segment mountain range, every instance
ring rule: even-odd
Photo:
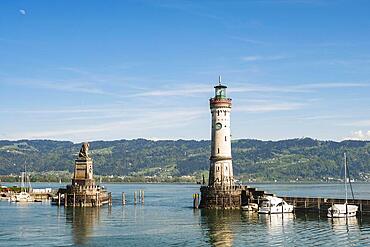
[[[266,141],[246,139],[233,140],[232,149],[234,175],[248,179],[268,181],[292,179],[296,180],[337,179],[343,175],[343,152],[347,153],[351,176],[356,179],[365,180],[370,176],[370,141],[344,141],[340,142],[315,140],[307,138],[276,141]],[[142,139],[133,140],[99,141],[90,142],[90,155],[94,161],[94,173],[98,175],[133,176],[174,176],[199,175],[209,169],[210,141],[206,140],[163,140],[157,141]],[[82,144],[65,141],[39,140],[25,140],[13,141],[1,140],[0,145],[0,175],[17,174],[24,170],[25,164],[28,171],[36,172],[59,171],[66,171],[73,172],[74,161]]]

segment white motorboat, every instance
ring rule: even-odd
[[[264,200],[259,208],[258,213],[261,214],[275,214],[288,213],[292,213],[294,208],[294,206],[287,203],[281,198],[273,196],[266,196]]]
[[[337,204],[331,205],[333,206],[328,209],[327,217],[332,218],[343,218],[356,216],[358,210],[358,206],[356,205],[352,205],[348,204],[347,181],[347,160],[346,153],[344,153],[344,175],[345,195],[345,203],[343,204]]]

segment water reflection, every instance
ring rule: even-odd
[[[332,225],[332,229],[334,233],[340,233],[344,231],[344,230],[348,232],[348,231],[359,230],[359,226],[357,217],[349,217],[345,218],[330,218],[328,219],[329,223],[330,224]]]
[[[249,211],[241,211],[241,219],[242,223],[247,224],[258,224],[259,222],[259,220],[258,213]]]
[[[74,244],[79,245],[86,244],[89,238],[93,235],[94,227],[95,225],[99,224],[100,218],[99,208],[78,208],[80,207],[72,208],[65,208],[66,222],[72,225],[72,232],[73,240]]]
[[[234,237],[234,233],[232,227],[232,225],[241,220],[240,212],[233,210],[201,210],[202,229],[205,233],[209,239],[209,243],[213,246],[233,246]]]
[[[267,227],[267,232],[271,234],[272,235],[278,235],[284,233],[284,230],[287,226],[292,224],[294,219],[294,214],[290,213],[288,214],[263,214],[259,215],[261,222],[265,223]]]

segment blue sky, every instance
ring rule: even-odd
[[[178,0],[159,1],[151,0],[125,1],[19,1],[1,0],[0,8],[0,139],[49,139],[79,141],[144,138],[157,139],[210,139],[210,118],[208,100],[213,94],[213,88],[220,74],[233,99],[232,128],[233,139],[252,138],[267,140],[307,137],[325,140],[370,139],[370,32],[369,1],[321,0],[182,1]]]

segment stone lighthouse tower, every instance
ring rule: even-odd
[[[214,97],[210,99],[210,108],[212,117],[211,134],[211,154],[210,159],[209,182],[208,186],[220,187],[224,188],[234,186],[232,161],[231,150],[230,118],[232,100],[227,97],[226,91],[227,87],[221,84],[221,77],[219,77],[219,84],[215,86],[215,93]]]
[[[221,77],[219,77],[219,83],[215,87],[215,95],[209,100],[210,104],[211,118],[211,151],[209,173],[209,179],[208,186],[201,186],[201,201],[199,207],[204,208],[240,208],[242,204],[242,193],[245,194],[245,186],[236,186],[234,182],[232,160],[231,147],[230,117],[232,101],[227,95],[226,91],[227,86],[221,84]]]

